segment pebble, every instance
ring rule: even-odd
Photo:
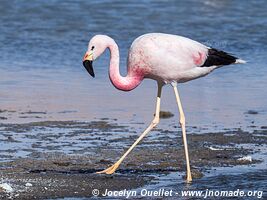
[[[219,148],[209,147],[209,149],[215,151],[220,151],[224,149]]]
[[[31,187],[34,186],[30,183],[26,183],[25,186],[27,187]]]
[[[8,193],[13,192],[13,188],[7,183],[2,183],[1,185],[0,183],[0,188],[4,190],[4,191]]]
[[[246,156],[244,157],[236,159],[239,161],[247,161],[252,162],[252,157],[250,156]]]

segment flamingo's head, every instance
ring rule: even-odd
[[[95,35],[90,41],[88,45],[88,49],[84,56],[83,61],[83,65],[91,76],[94,77],[96,77],[95,76],[92,63],[95,60],[104,52],[107,47],[108,41],[106,40],[110,38],[109,37],[104,35]]]

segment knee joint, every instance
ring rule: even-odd
[[[183,116],[181,117],[180,118],[180,123],[181,125],[185,125],[185,117]]]
[[[152,122],[153,127],[155,127],[159,122],[159,118],[154,118],[154,120]]]

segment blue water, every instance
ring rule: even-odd
[[[266,55],[267,49],[267,6],[264,0],[254,1],[225,1],[207,0],[199,1],[195,0],[187,1],[151,1],[147,0],[139,1],[64,1],[54,0],[29,2],[25,0],[17,1],[2,0],[0,6],[0,45],[0,95],[1,109],[6,109],[18,111],[8,115],[2,122],[22,122],[38,120],[89,120],[104,117],[116,118],[122,122],[135,121],[148,123],[153,115],[155,103],[156,87],[154,81],[146,80],[134,91],[127,93],[118,91],[111,85],[107,75],[109,55],[107,51],[95,64],[96,79],[89,77],[82,65],[82,58],[86,50],[87,44],[91,37],[96,34],[106,34],[114,38],[120,48],[122,74],[126,73],[126,60],[127,50],[134,39],[142,34],[150,32],[162,32],[186,36],[213,47],[228,51],[248,61],[246,65],[231,66],[219,69],[209,76],[179,86],[188,123],[192,125],[207,127],[211,129],[233,128],[239,127],[246,128],[252,125],[260,126],[265,123],[267,115],[266,89],[267,79]],[[178,113],[171,87],[165,87],[163,92],[162,109]],[[21,118],[19,112],[30,111],[46,111],[47,115],[41,119]],[[259,115],[246,115],[247,110],[256,110]],[[177,117],[163,123],[176,123]],[[58,113],[68,110],[74,111],[63,115]]]
[[[237,0],[233,1],[205,0],[165,0],[147,0],[133,1],[115,0],[111,1],[105,0],[76,1],[66,0],[29,1],[25,0],[1,0],[0,5],[0,110],[8,110],[9,112],[0,112],[0,123],[21,123],[31,121],[58,120],[75,120],[88,121],[105,117],[118,119],[118,124],[126,124],[141,131],[153,116],[155,104],[156,85],[153,81],[145,80],[141,86],[128,93],[117,91],[111,84],[108,77],[108,70],[109,56],[107,51],[98,61],[94,62],[96,79],[89,77],[82,65],[82,59],[87,47],[88,40],[96,34],[106,34],[114,38],[120,48],[122,74],[126,73],[126,59],[127,51],[132,41],[141,34],[152,32],[162,32],[185,36],[196,40],[210,46],[227,51],[249,62],[245,65],[238,65],[221,68],[206,77],[183,84],[179,86],[180,93],[186,115],[187,125],[202,128],[207,131],[221,131],[225,129],[239,128],[250,130],[266,125],[267,113],[267,65],[266,61],[267,49],[267,5],[265,0],[249,1]],[[159,127],[172,127],[178,123],[178,113],[172,88],[166,85],[163,92],[162,103],[162,110],[172,111],[176,116],[167,120],[163,120]],[[259,186],[253,185],[253,181],[247,180],[243,188],[261,189],[266,180],[259,182]],[[41,111],[47,114],[24,118],[22,113],[29,111]],[[220,177],[213,174],[219,185],[214,187],[222,185],[227,188],[232,180],[228,177],[226,182],[220,182]],[[200,180],[199,184],[205,188],[210,187],[208,178]],[[240,173],[233,184],[238,185],[238,180],[244,176]],[[175,188],[171,182],[162,182],[170,188]],[[255,114],[247,114],[248,110],[253,110]],[[172,174],[166,178],[173,181]]]

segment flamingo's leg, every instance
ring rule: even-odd
[[[156,105],[156,110],[154,118],[151,123],[147,128],[139,137],[134,143],[125,153],[115,164],[108,168],[102,171],[96,173],[103,173],[110,174],[114,173],[117,168],[118,168],[121,163],[125,158],[132,150],[151,130],[152,129],[159,123],[160,117],[159,119],[160,107],[160,101],[162,88],[162,84],[160,83],[158,83],[158,89]]]
[[[172,84],[176,98],[177,103],[178,105],[180,117],[180,124],[182,128],[183,141],[184,145],[185,155],[186,159],[187,171],[187,182],[191,182],[192,180],[191,172],[190,168],[189,155],[188,151],[186,135],[185,122],[185,117],[182,106],[181,102],[177,88],[177,84],[178,83],[174,82]]]

